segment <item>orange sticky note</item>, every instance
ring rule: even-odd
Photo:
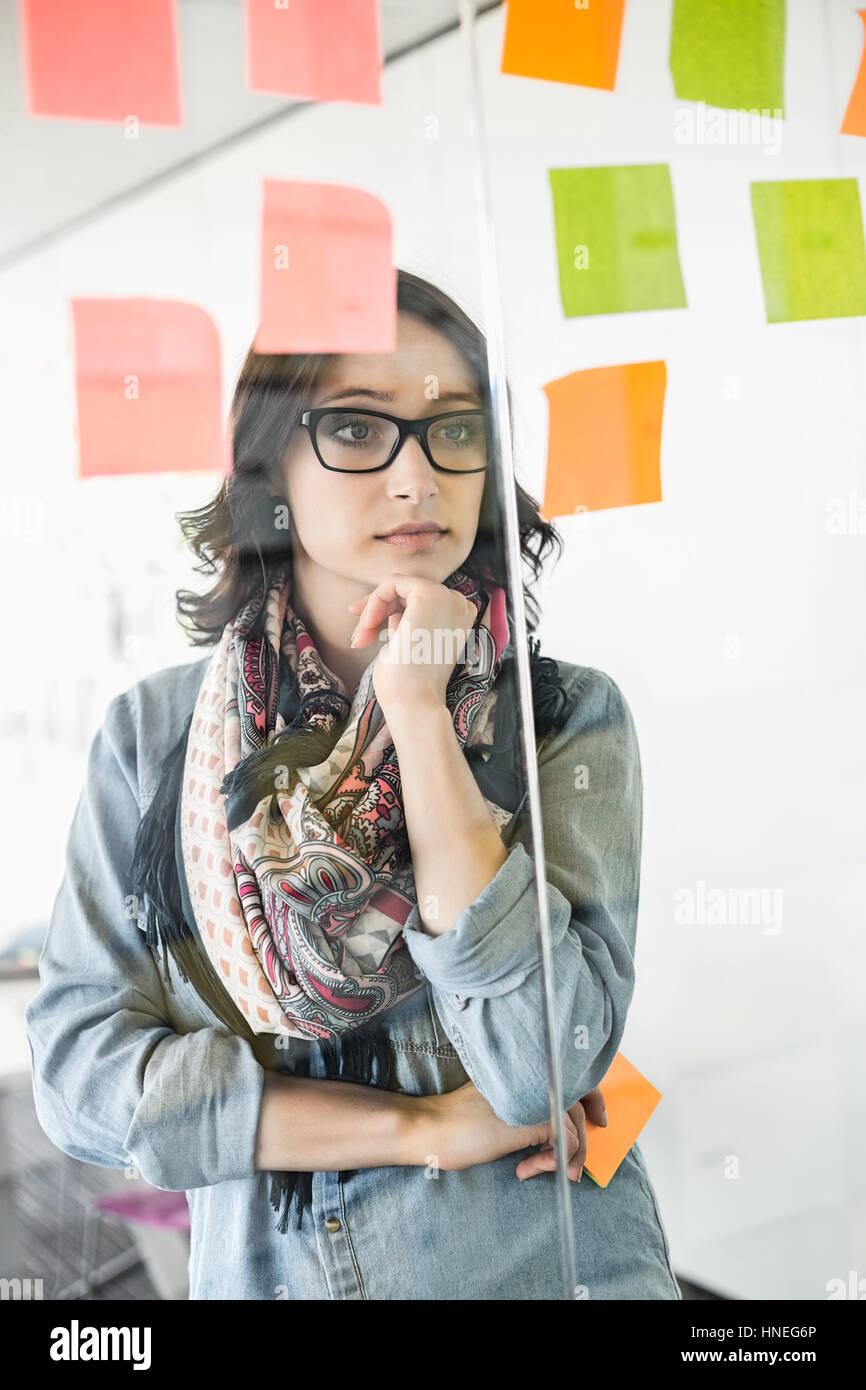
[[[866,45],[864,47],[854,85],[840,130],[839,132],[861,136],[866,135]],[[866,27],[866,10],[856,11]]]
[[[583,370],[545,384],[544,390],[549,402],[549,429],[546,479],[541,514],[547,520],[572,513],[661,501],[660,450],[666,379],[665,361],[650,361]]]
[[[613,91],[615,87],[625,0],[595,0],[584,8],[578,8],[567,0],[508,0],[501,70],[505,73]]]
[[[244,0],[247,84],[250,90],[318,101],[337,100],[381,105],[382,56],[377,0],[260,0]]]
[[[71,4],[50,0],[23,0],[21,9],[24,67],[30,115],[124,123],[133,120],[143,124],[178,127],[183,123],[175,0],[72,0]]]
[[[600,1086],[609,1120],[606,1128],[587,1121],[587,1155],[583,1169],[600,1187],[606,1187],[622,1161],[638,1137],[661,1098],[661,1094],[619,1051]]]
[[[185,302],[142,299],[77,299],[72,301],[80,476],[203,471],[225,472],[225,455],[221,397],[220,346],[216,324],[202,308]]]
[[[260,322],[254,346],[259,353],[309,353],[394,352],[396,345],[396,272],[392,263],[392,224],[389,210],[379,198],[365,190],[344,185],[264,179],[262,232]]]

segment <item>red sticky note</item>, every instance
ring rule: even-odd
[[[599,1087],[604,1098],[608,1121],[606,1128],[587,1121],[587,1154],[583,1170],[599,1185],[605,1187],[636,1140],[661,1098],[661,1093],[618,1051],[608,1072]]]
[[[396,346],[396,272],[392,263],[392,224],[388,207],[369,191],[344,185],[264,179],[263,190],[260,320],[254,348],[261,353],[310,353],[393,352]]]
[[[226,470],[222,416],[219,336],[213,320],[202,308],[188,303],[141,298],[137,299],[77,299],[72,301],[79,449],[79,476]]]
[[[22,0],[22,39],[29,114],[123,123],[132,117],[144,124],[179,127],[183,124],[175,0]]]
[[[378,0],[244,0],[247,86],[253,91],[321,101],[337,100],[380,105],[382,60]]]
[[[666,382],[666,366],[662,360],[582,370],[551,382],[544,387],[550,410],[547,467],[542,513],[546,520],[584,511],[662,501],[660,474],[661,433]]]

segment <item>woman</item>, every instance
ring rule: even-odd
[[[212,505],[185,517],[184,531],[217,581],[207,595],[177,595],[196,642],[216,647],[205,659],[155,673],[112,700],[91,748],[86,783],[70,835],[67,865],[41,961],[42,988],[27,1012],[39,1122],[56,1145],[84,1161],[136,1169],[156,1187],[187,1192],[191,1217],[191,1299],[540,1299],[562,1297],[530,829],[526,818],[498,492],[483,336],[452,300],[422,279],[400,271],[396,353],[335,356],[247,356],[232,404],[233,468]],[[666,1239],[641,1154],[635,1144],[605,1190],[581,1178],[586,1120],[605,1123],[599,1085],[618,1050],[632,993],[642,814],[640,759],[631,713],[617,685],[601,671],[542,658],[530,644],[535,711],[577,1268],[579,1298],[680,1299]],[[535,571],[558,536],[518,487],[522,554]]]

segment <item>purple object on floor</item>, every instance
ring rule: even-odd
[[[185,1193],[147,1187],[142,1189],[104,1194],[94,1200],[93,1205],[101,1214],[114,1216],[129,1221],[169,1230],[190,1232],[189,1210]]]

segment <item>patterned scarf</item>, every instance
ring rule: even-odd
[[[350,703],[347,724],[328,757],[317,766],[291,770],[263,754],[277,746],[284,731],[294,734],[280,705],[281,677],[288,665],[303,708],[302,727],[330,731],[338,720],[335,695],[347,704],[346,686],[324,664],[305,625],[289,604],[289,570],[281,569],[265,595],[262,587],[225,630],[200,687],[187,746],[180,813],[183,864],[199,937],[219,979],[253,1031],[323,1041],[368,1024],[422,987],[401,931],[416,899],[396,753],[373,689],[374,652]],[[493,686],[509,639],[503,589],[494,586],[489,596],[460,569],[444,582],[474,603],[478,618],[447,686],[446,701],[461,748],[474,728],[489,731]],[[498,829],[507,823],[512,813],[486,800]]]

